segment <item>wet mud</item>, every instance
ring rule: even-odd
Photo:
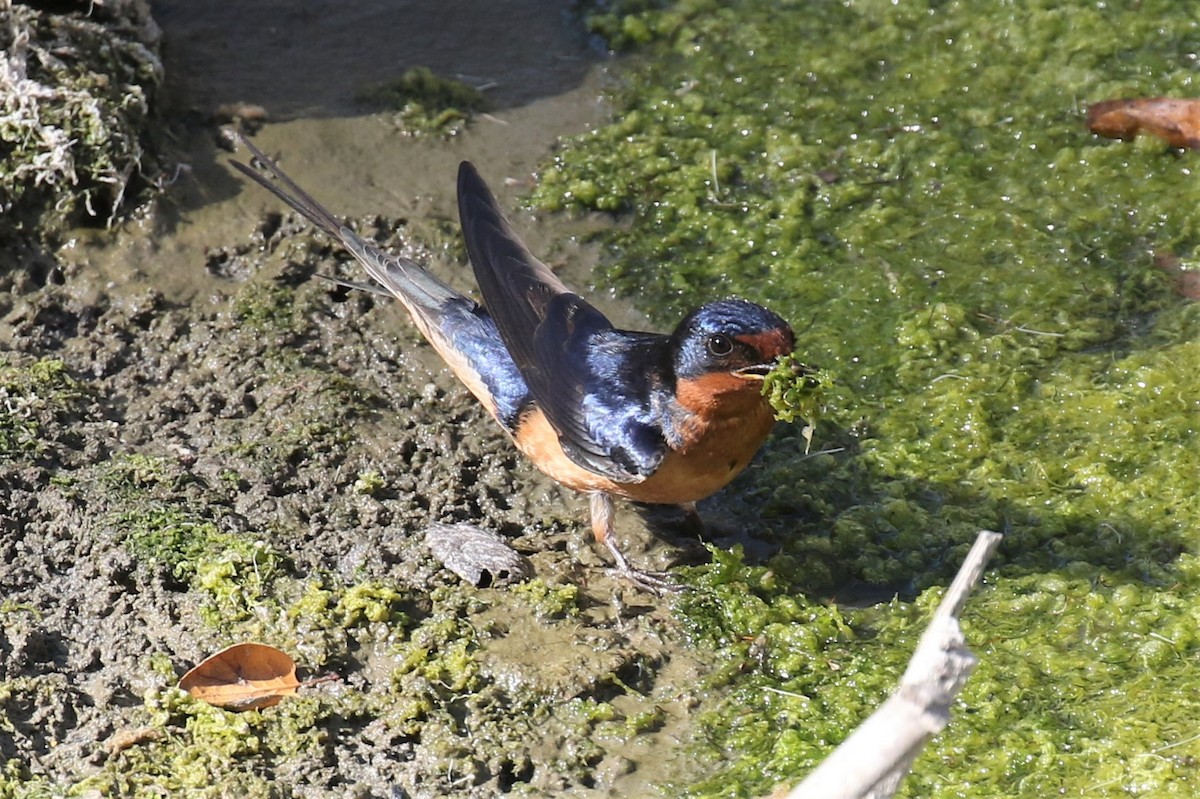
[[[538,220],[518,211],[517,198],[560,135],[582,132],[603,118],[604,66],[556,3],[524,3],[520,14],[498,15],[479,3],[468,31],[448,30],[445,18],[402,21],[432,4],[356,4],[361,16],[307,4],[160,3],[153,8],[163,27],[177,178],[155,199],[155,209],[110,231],[76,230],[50,263],[9,265],[0,331],[0,390],[6,402],[0,519],[0,761],[7,762],[8,785],[93,795],[346,796],[640,795],[676,773],[703,667],[677,638],[667,603],[612,582],[585,529],[586,502],[548,482],[520,458],[466,391],[445,372],[394,302],[320,280],[319,273],[363,280],[351,259],[229,171],[212,108],[234,100],[263,105],[272,119],[255,140],[323,201],[374,238],[426,262],[458,286],[470,286],[453,215],[453,167],[464,157],[478,162],[532,245],[584,289],[595,257],[583,241],[597,220]],[[495,108],[454,139],[405,137],[385,115],[355,115],[345,100],[354,87],[404,68],[380,63],[381,53],[495,83]],[[263,640],[293,653],[304,677],[333,671],[340,679],[247,719],[198,707],[172,687],[177,677],[213,650],[244,640]],[[468,587],[437,564],[423,544],[423,529],[438,522],[468,522],[498,531],[532,560],[538,578],[522,591]],[[632,560],[650,569],[705,555],[694,542],[663,535],[623,508],[619,531]],[[601,293],[596,302],[622,324],[638,323],[638,313]]]

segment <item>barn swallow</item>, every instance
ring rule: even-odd
[[[762,392],[763,381],[781,357],[793,351],[794,333],[782,318],[762,306],[735,297],[709,303],[687,314],[670,335],[617,329],[600,311],[572,291],[522,244],[475,167],[465,160],[458,171],[457,194],[461,226],[483,305],[446,285],[413,260],[388,254],[340,222],[244,137],[253,159],[270,177],[241,162],[233,165],[343,245],[361,263],[369,275],[403,304],[417,327],[445,362],[534,465],[558,483],[589,495],[592,533],[611,553],[619,575],[652,592],[679,588],[664,575],[633,568],[619,549],[613,528],[614,496],[638,502],[682,505],[694,514],[694,503],[722,489],[747,466],[773,427],[774,415]]]

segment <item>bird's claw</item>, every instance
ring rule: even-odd
[[[615,561],[616,566],[605,571],[610,574],[630,582],[636,587],[659,596],[665,593],[681,593],[687,587],[674,581],[668,573],[647,571],[635,568],[628,561],[617,545],[610,528],[605,526],[605,534],[600,538]],[[593,498],[593,513],[596,514],[599,507],[601,518],[606,525],[611,517],[611,505],[604,507],[596,505],[596,498],[600,497],[600,502],[609,501],[605,495],[595,494]]]
[[[617,567],[606,569],[606,573],[629,582],[638,588],[658,596],[665,594],[677,594],[688,590],[688,586],[677,582],[666,572],[657,572],[638,569],[622,563]]]

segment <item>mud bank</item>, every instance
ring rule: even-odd
[[[362,279],[345,256],[230,175],[215,108],[233,100],[260,104],[274,123],[257,140],[332,207],[360,221],[361,229],[469,286],[453,219],[453,167],[464,157],[478,162],[510,206],[558,135],[581,132],[604,117],[600,72],[577,24],[549,4],[527,3],[520,14],[463,33],[426,19],[425,52],[407,51],[412,63],[438,66],[436,52],[467,52],[492,96],[492,110],[454,138],[408,136],[388,114],[347,116],[354,88],[412,64],[345,63],[334,46],[315,60],[312,18],[263,3],[245,10],[269,27],[226,18],[218,6],[162,4],[169,92],[163,99],[174,178],[144,197],[152,206],[110,230],[74,229],[59,250],[37,253],[39,280],[27,261],[8,267],[0,360],[0,483],[3,487],[0,664],[2,795],[225,796],[488,796],[500,793],[635,794],[665,777],[704,666],[674,641],[674,623],[666,605],[609,581],[583,527],[585,506],[525,465],[466,392],[448,377],[394,304],[313,278],[317,272]],[[217,648],[245,639],[271,643],[293,653],[304,677],[333,672],[340,678],[277,708],[238,715],[194,703],[173,687],[183,670]],[[532,558],[538,577],[514,589],[474,589],[441,568],[421,542],[427,524],[465,520],[499,531]],[[538,251],[572,263],[568,277],[586,286],[594,256],[579,240],[595,226],[587,219],[547,226],[514,210]],[[387,52],[398,11],[378,3],[368,40],[355,17],[320,27],[319,44],[353,42],[356,53]],[[620,522],[634,558],[651,567],[667,566],[691,550],[662,546],[632,512]],[[313,71],[290,75],[261,37],[287,44]],[[600,297],[619,320],[638,320],[630,308]]]

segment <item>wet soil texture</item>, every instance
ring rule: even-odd
[[[109,231],[74,230],[58,252],[27,251],[0,276],[0,491],[0,708],[0,792],[124,796],[491,796],[508,792],[565,795],[637,794],[666,777],[702,667],[675,641],[665,602],[611,582],[587,537],[584,502],[549,483],[522,460],[464,389],[452,380],[393,302],[318,278],[364,279],[346,255],[231,174],[220,125],[242,115],[264,123],[259,143],[360,231],[432,266],[455,285],[470,286],[453,217],[453,167],[462,158],[476,159],[534,245],[583,288],[591,255],[579,242],[590,221],[545,223],[520,215],[514,200],[559,134],[581,132],[603,115],[597,55],[556,3],[478,4],[435,13],[431,3],[163,3],[153,6],[162,26],[168,91],[159,99],[173,146],[152,210]],[[296,658],[302,680],[334,674],[273,708],[237,714],[191,700],[174,686],[182,672],[223,646],[250,640],[276,645]],[[388,114],[365,114],[353,104],[355,90],[422,65],[482,89],[492,109],[452,137],[408,135]],[[500,533],[531,560],[537,577],[514,588],[475,588],[442,568],[422,541],[434,522],[469,522]],[[630,513],[620,528],[632,558],[656,569],[696,553],[660,542]],[[637,314],[601,296],[597,303],[626,324]]]

